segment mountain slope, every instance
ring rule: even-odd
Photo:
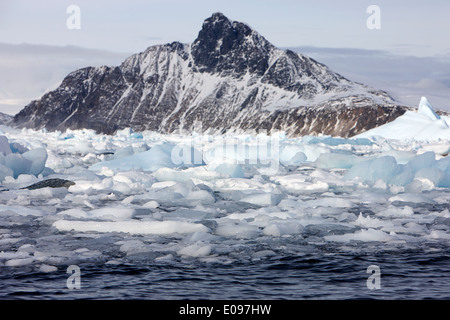
[[[289,51],[279,50],[249,26],[230,20],[219,12],[205,20],[196,40],[191,44],[174,43],[149,47],[144,52],[130,56],[119,67],[106,67],[86,68],[70,73],[58,88],[26,106],[14,119],[15,126],[56,130],[88,128],[109,134],[129,126],[137,131],[152,130],[167,133],[183,130],[191,132],[196,121],[200,121],[203,129],[217,130],[223,132],[234,129],[241,130],[284,130],[290,135],[323,133],[344,136],[350,136],[392,120],[405,112],[405,108],[400,106],[386,93],[348,80],[307,56]]]
[[[0,112],[0,125],[6,125],[8,124],[13,120],[13,116]]]

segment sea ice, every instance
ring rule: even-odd
[[[376,241],[380,241],[384,242],[388,241],[392,239],[391,235],[383,231],[371,228],[363,229],[350,234],[324,236],[324,240],[329,241],[341,242],[360,241],[367,242]]]
[[[271,206],[278,205],[278,203],[282,200],[283,196],[282,194],[266,193],[258,193],[260,194],[255,194],[249,195],[240,200],[240,201],[249,203],[260,206]]]
[[[329,153],[322,153],[315,162],[315,166],[319,168],[327,169],[336,168],[348,169],[363,159],[351,154]]]
[[[302,202],[302,206],[307,207],[317,207],[321,206],[325,207],[342,208],[351,208],[354,204],[351,200],[338,197],[322,197],[319,199],[310,200]]]
[[[31,150],[29,150],[17,143],[13,143],[14,147],[11,148],[7,138],[4,136],[0,136],[0,177],[2,181],[8,176],[12,175],[15,178],[22,174],[32,174],[36,176],[43,172],[47,158],[47,151],[42,148]],[[9,171],[3,167],[9,168],[12,171]]]
[[[5,266],[14,267],[19,267],[31,264],[34,262],[34,258],[33,257],[29,258],[12,259],[5,262]]]
[[[422,97],[417,112],[409,111],[409,110],[403,115],[391,122],[367,131],[356,136],[353,138],[372,138],[378,136],[383,137],[387,139],[409,141],[415,140],[418,141],[436,141],[440,139],[446,140],[450,140],[450,129],[449,127],[450,119],[447,117],[437,115],[433,107],[424,96]]]
[[[61,231],[69,231],[74,230],[80,232],[100,232],[105,233],[114,232],[144,235],[160,235],[194,233],[192,232],[202,231],[206,232],[208,228],[202,224],[180,221],[138,221],[134,220],[118,221],[81,221],[59,220],[53,223],[54,227]]]
[[[300,146],[292,144],[283,144],[280,148],[279,161],[284,165],[298,165],[303,163],[307,161],[307,157]]]
[[[422,97],[420,101],[418,109],[418,113],[421,114],[425,115],[433,121],[441,119],[439,115],[435,112],[434,107],[431,105],[426,97]]]
[[[196,243],[191,245],[184,247],[177,251],[178,254],[183,256],[194,257],[204,257],[210,255],[212,250],[211,246],[209,245],[204,244],[200,243]]]
[[[3,139],[0,155],[1,190],[0,195],[0,266],[32,266],[40,272],[55,272],[60,265],[87,260],[104,261],[108,264],[121,264],[125,261],[156,261],[162,264],[197,259],[203,262],[230,263],[238,259],[259,259],[276,255],[301,254],[317,243],[334,242],[333,246],[368,249],[363,242],[353,245],[352,241],[371,242],[368,247],[382,245],[391,249],[406,243],[409,247],[424,241],[441,242],[449,240],[448,189],[450,185],[450,144],[448,140],[394,140],[383,138],[348,139],[332,137],[280,138],[278,154],[260,148],[258,137],[247,135],[226,136],[234,143],[226,146],[222,136],[203,135],[201,152],[192,142],[196,135],[164,135],[152,132],[135,133],[126,129],[113,136],[96,134],[88,130],[69,131],[65,133],[10,129],[7,133],[14,145]],[[70,188],[27,190],[19,189],[42,180],[46,176],[75,181]],[[409,126],[426,125],[430,134],[448,118],[434,120],[422,113],[405,114]],[[263,173],[268,159],[281,161],[277,173]],[[12,161],[15,172],[7,166],[5,160],[13,155]],[[33,232],[27,233],[27,223]],[[16,252],[7,248],[18,248]]]
[[[116,150],[111,158],[112,159],[117,159],[134,155],[134,150],[132,146],[129,146]]]
[[[39,271],[43,273],[48,273],[55,272],[59,269],[55,266],[47,265],[48,264],[44,264],[39,267]]]
[[[284,176],[275,176],[270,178],[272,181],[281,185],[282,189],[290,193],[298,194],[299,193],[311,193],[324,192],[329,189],[329,184],[321,180],[312,178],[306,175],[302,174],[291,174]]]
[[[29,168],[28,172],[20,172],[23,173],[27,173],[32,174],[37,176],[38,175],[44,170],[46,161],[47,161],[48,156],[46,150],[42,148],[38,148],[40,149],[36,149],[28,151],[22,154],[23,157],[31,162],[30,168]]]
[[[6,136],[0,135],[0,154],[2,154],[4,156],[12,153],[10,146],[10,145]]]
[[[448,232],[439,230],[432,230],[429,235],[425,236],[430,239],[443,240],[450,240],[450,235]]]
[[[13,172],[13,173],[14,178],[16,178],[21,174],[27,173],[31,171],[30,170],[32,163],[31,161],[23,157],[22,155],[18,154],[10,154],[5,157],[5,165],[10,168]]]
[[[409,206],[399,207],[391,205],[390,205],[385,209],[381,210],[377,212],[377,216],[382,216],[391,218],[406,217],[410,217],[414,215],[414,210],[410,207]]]
[[[411,158],[406,164],[398,164],[395,158],[391,156],[382,156],[361,162],[357,163],[349,169],[345,175],[345,179],[352,179],[357,178],[365,182],[373,185],[381,181],[391,185],[403,186],[407,186],[412,183],[418,184],[420,182],[425,188],[429,181],[435,187],[450,187],[450,171],[448,158],[444,158],[437,160],[434,152],[427,152]]]
[[[214,171],[232,178],[244,178],[244,170],[243,170],[241,165],[237,164],[222,163],[217,166],[213,168]]]
[[[136,154],[116,159],[100,162],[93,165],[89,168],[90,170],[99,171],[104,167],[117,171],[126,171],[135,170],[154,171],[160,168],[165,168],[163,167],[172,168],[176,165],[172,162],[171,153],[175,145],[168,143],[153,146],[150,150]]]
[[[154,172],[153,175],[158,181],[170,181],[185,182],[192,179],[196,179],[200,180],[207,181],[213,180],[226,177],[218,172],[208,170],[205,166],[200,166],[198,167],[188,168],[184,170],[180,170],[168,168],[161,168]]]
[[[215,230],[215,234],[219,236],[235,238],[242,239],[250,239],[255,238],[259,235],[260,231],[258,226],[250,224],[245,221],[234,221],[230,219],[223,220],[225,221],[220,221],[216,229]]]
[[[286,221],[275,221],[270,223],[263,229],[262,233],[267,236],[279,237],[281,236],[290,235],[294,235],[299,234],[303,231],[303,227],[299,222],[292,219],[290,219]]]
[[[127,255],[131,255],[135,254],[144,253],[151,251],[150,247],[140,240],[134,239],[132,240],[119,241],[114,244],[120,245],[120,246],[119,250],[126,253]]]
[[[363,180],[364,182],[373,183],[380,179],[388,183],[392,177],[396,174],[399,169],[396,161],[394,157],[388,156],[377,158],[358,163],[351,167],[345,175],[345,179],[352,179],[357,177]]]
[[[0,181],[6,180],[4,179],[9,176],[13,176],[14,174],[13,170],[10,168],[0,163]],[[2,160],[1,158],[0,161]]]

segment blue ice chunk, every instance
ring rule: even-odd
[[[236,164],[224,163],[219,165],[213,170],[217,172],[228,175],[232,178],[244,178],[244,171],[241,166],[241,165]]]
[[[93,170],[100,170],[105,167],[115,170],[127,171],[128,170],[137,170],[141,169],[145,171],[154,171],[163,167],[172,168],[176,166],[172,161],[171,156],[171,152],[175,145],[167,143],[167,144],[156,145],[147,151],[132,155],[116,159],[100,162],[93,165],[88,169]]]
[[[319,168],[326,169],[337,168],[348,169],[352,167],[357,163],[361,161],[361,158],[354,155],[349,154],[335,153],[324,153],[319,156],[319,158],[315,161],[315,165]]]
[[[364,138],[359,138],[349,139],[334,137],[313,137],[315,138],[311,138],[308,142],[310,144],[315,144],[322,143],[331,146],[336,146],[345,144],[354,145],[369,145],[367,146],[373,145],[373,143],[370,139]]]
[[[4,136],[0,136],[0,154],[5,155],[11,154],[12,152],[10,145],[7,138]]]
[[[413,172],[415,172],[423,168],[426,168],[431,167],[435,165],[437,161],[436,160],[435,153],[433,152],[427,152],[422,154],[415,157],[408,162],[407,165]]]
[[[386,182],[389,182],[391,178],[395,175],[400,172],[401,168],[397,163],[394,157],[390,156],[385,156],[377,158],[357,163],[353,167],[349,169],[345,175],[345,179],[352,179],[357,177],[361,178],[365,182],[369,183],[373,183],[378,180],[382,180]]]
[[[10,168],[13,172],[13,177],[16,178],[21,174],[24,174],[29,173],[32,165],[32,162],[28,159],[19,154],[17,154],[11,153],[4,158],[6,167]]]
[[[46,161],[48,157],[46,149],[42,148],[37,148],[39,149],[34,149],[26,152],[21,156],[31,162],[30,169],[29,167],[28,172],[23,172],[19,174],[32,174],[37,176],[38,175],[44,170]]]
[[[10,143],[10,147],[12,152],[15,153],[19,153],[21,154],[26,152],[30,150],[29,149],[18,143],[14,142],[15,143]]]

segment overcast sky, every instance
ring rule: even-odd
[[[44,91],[55,87],[67,71],[89,64],[117,64],[128,55],[145,50],[148,46],[175,41],[192,42],[196,37],[203,21],[214,12],[220,11],[231,19],[247,23],[278,47],[293,47],[310,50],[306,53],[338,70],[351,79],[350,74],[377,82],[383,82],[383,75],[391,88],[394,79],[399,88],[428,88],[423,94],[433,91],[441,96],[440,104],[450,97],[450,43],[447,38],[450,33],[450,0],[421,1],[413,0],[377,0],[373,1],[357,0],[238,0],[155,0],[151,1],[137,0],[44,0],[0,0],[0,63],[0,111],[14,113],[24,101],[40,96]],[[367,28],[367,8],[374,3],[380,8],[381,30],[371,30]],[[80,7],[80,29],[69,30],[66,23],[70,15],[66,12],[70,4]],[[388,67],[386,75],[380,74],[379,69],[380,62]],[[405,62],[430,64],[417,66],[417,73],[410,70],[415,66]],[[356,55],[360,58],[348,63]],[[450,109],[450,104],[441,107]],[[86,48],[78,50],[73,47]]]
[[[420,55],[450,54],[450,43],[447,39],[450,32],[449,16],[450,12],[450,0],[419,1],[415,0],[338,0],[205,0],[41,0],[0,0],[0,42],[13,43],[30,43],[56,45],[72,45],[105,50],[135,52],[144,50],[148,45],[175,41],[190,42],[194,40],[201,26],[203,20],[216,11],[222,12],[231,19],[246,22],[257,30],[270,41],[279,47],[296,46],[310,46],[369,49],[381,49],[397,53]],[[81,8],[81,30],[70,30],[66,27],[67,7],[74,4]],[[381,30],[369,30],[366,25],[368,5],[377,4],[381,10]]]

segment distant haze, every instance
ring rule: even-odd
[[[392,54],[384,51],[338,48],[297,47],[290,50],[304,53],[325,64],[333,70],[354,81],[361,82],[375,88],[385,90],[398,101],[409,106],[418,106],[422,96],[426,96],[436,109],[450,110],[450,58],[438,57],[418,57]]]
[[[119,65],[129,54],[88,49],[77,47],[65,47],[42,45],[32,45],[26,44],[18,45],[4,44],[0,43],[0,112],[14,115],[32,100],[40,98],[44,93],[57,88],[66,75],[77,69],[90,66],[111,65]]]

